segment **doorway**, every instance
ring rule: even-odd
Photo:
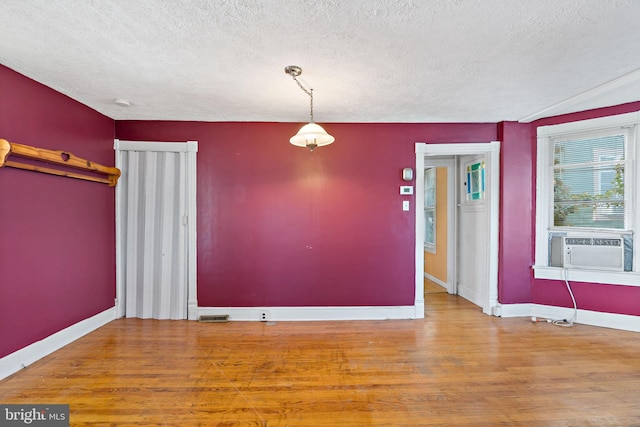
[[[425,224],[424,247],[424,294],[443,292],[451,294],[457,294],[455,252],[456,247],[454,243],[456,223],[456,175],[455,158],[451,156],[431,156],[426,158],[425,165],[425,188],[424,195],[425,199],[424,214]]]
[[[196,276],[196,199],[195,195],[197,142],[176,143],[127,141],[115,140],[116,166],[121,169],[122,175],[116,189],[116,307],[117,317],[130,317],[164,319],[197,319]]]
[[[468,211],[464,214],[460,196],[457,201],[460,209],[453,208],[455,222],[460,224],[461,219],[456,216],[468,216],[464,219],[465,229],[453,228],[455,237],[448,239],[453,247],[448,250],[448,263],[449,279],[453,282],[450,286],[452,290],[480,306],[485,314],[493,315],[497,304],[498,246],[499,184],[499,155],[500,143],[496,141],[487,143],[434,144],[416,143],[416,207],[425,206],[425,166],[435,164],[444,158],[456,158],[455,170],[466,172],[465,164],[477,164],[477,159],[483,159],[481,163],[484,171],[484,194],[471,196]],[[416,208],[416,257],[415,300],[416,316],[420,306],[424,311],[424,247],[426,227],[425,215],[422,209]],[[465,176],[457,175],[458,188],[469,180]],[[481,204],[487,215],[477,215]],[[460,269],[463,263],[469,270]],[[458,191],[466,196],[466,186],[464,191]],[[473,179],[480,178],[477,174]]]

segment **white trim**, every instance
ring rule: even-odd
[[[600,312],[578,309],[576,319],[574,323],[586,325],[616,329],[636,332],[640,332],[640,316],[636,316],[621,314]],[[570,318],[574,312],[573,308],[561,307],[536,304],[504,304],[499,306],[501,313],[501,317],[530,317],[534,316],[543,319],[561,320]]]
[[[419,318],[418,306],[422,307],[422,319],[424,317],[424,239],[426,228],[423,209],[425,202],[424,193],[425,189],[424,180],[425,158],[424,153],[419,151],[422,147],[420,143],[416,143],[416,170],[415,215],[415,286],[414,305],[416,310],[415,316]]]
[[[458,223],[458,213],[456,208],[457,202],[458,180],[458,175],[456,169],[456,163],[454,158],[444,161],[447,168],[447,180],[448,184],[447,205],[448,218],[447,237],[447,242],[455,242]],[[457,273],[456,269],[457,249],[457,245],[447,243],[447,278],[448,284],[447,289],[450,294],[457,294]]]
[[[425,310],[424,293],[421,298],[417,299],[413,308],[413,315],[410,317],[406,317],[408,318],[417,319],[421,319],[425,317]]]
[[[613,128],[635,126],[640,124],[640,111],[628,113],[554,125],[537,127],[536,190],[535,251],[534,278],[539,279],[564,280],[564,268],[548,267],[549,251],[548,238],[550,229],[552,229],[552,217],[551,196],[553,192],[553,181],[552,160],[553,148],[550,139],[552,137],[605,130]],[[637,254],[640,243],[634,238],[633,250],[634,262],[634,272],[616,272],[596,270],[569,269],[571,280],[583,282],[635,286],[640,286],[640,275],[638,271]],[[633,212],[630,221],[632,227],[636,227],[640,222],[640,209],[633,209],[640,204],[634,190],[633,194],[624,195],[630,199],[624,201]],[[633,132],[630,136],[627,145],[625,159],[633,158],[633,164],[639,160],[635,156],[635,147],[637,143],[638,132]],[[626,172],[633,180],[632,188],[640,188],[640,174],[636,173],[637,167],[632,164],[628,164]],[[580,232],[594,232],[587,229]],[[612,230],[620,233],[624,231],[618,230]]]
[[[537,127],[537,137],[542,138],[567,134],[588,132],[617,127],[631,126],[640,122],[640,111],[634,112],[577,121],[569,122],[560,124],[541,126]]]
[[[147,141],[129,141],[114,139],[114,150],[133,151],[143,151],[166,152],[197,152],[197,142],[193,141],[183,142],[169,142]]]
[[[442,144],[431,144],[419,142],[415,143],[415,152],[419,154],[447,156],[458,155],[470,155],[491,152],[499,152],[500,148],[500,141],[491,141],[493,142],[479,143],[464,143]]]
[[[489,288],[488,303],[484,308],[485,314],[493,314],[494,308],[498,303],[498,270],[499,248],[499,227],[500,173],[500,142],[496,141],[491,143],[491,149],[489,157],[489,165],[490,172],[487,178],[488,182],[486,186],[490,188],[489,233],[490,252],[489,257]]]
[[[416,160],[416,206],[424,206],[424,176],[425,156],[450,156],[482,154],[486,154],[486,188],[488,192],[490,213],[489,218],[489,259],[488,278],[489,288],[486,293],[482,307],[485,314],[493,314],[498,303],[498,240],[499,220],[500,144],[499,140],[486,143],[428,144],[419,142],[415,144]],[[415,272],[416,306],[420,300],[424,307],[424,285],[423,281],[424,263],[423,243],[424,229],[424,216],[421,209],[416,209],[416,239]]]
[[[428,243],[424,243],[424,251],[432,254],[436,254],[436,246],[432,244]],[[424,213],[424,210],[423,211]]]
[[[115,304],[116,318],[124,317],[126,304],[125,299],[126,295],[124,287],[125,285],[125,272],[123,267],[125,264],[125,256],[122,245],[119,240],[122,233],[122,228],[124,223],[118,201],[122,199],[122,185],[116,185],[115,192],[115,229],[116,233],[115,240],[116,246],[115,250],[116,254],[115,258],[116,284],[116,297],[114,301]],[[115,161],[115,167],[122,171],[123,157],[122,152],[119,148],[120,140],[114,139]],[[121,184],[127,177],[122,175],[119,180]]]
[[[187,315],[189,320],[197,320],[198,316],[197,309],[197,173],[196,169],[197,163],[198,141],[176,142],[136,141],[126,141],[114,139],[114,148],[116,155],[116,167],[121,168],[122,162],[122,151],[150,151],[185,152],[187,165],[186,193],[187,243]],[[116,297],[115,301],[117,318],[123,317],[125,313],[125,281],[123,268],[125,255],[119,238],[122,232],[122,220],[119,207],[119,201],[122,196],[120,186],[116,186]],[[126,180],[126,170],[120,180]]]
[[[531,311],[532,311],[530,303],[522,304],[502,304],[498,303],[495,308],[494,313],[495,316],[508,318],[509,317],[527,317],[531,316]]]
[[[425,272],[423,277],[443,287],[448,290],[448,284],[440,279],[432,275]]]
[[[640,273],[634,272],[621,272],[598,270],[576,269],[568,269],[568,277],[571,281],[578,282],[635,286],[640,286]],[[565,280],[565,269],[556,267],[550,267],[542,265],[537,265],[532,267],[534,268],[534,277],[538,279],[561,280]]]
[[[541,235],[548,236],[550,217],[550,199],[549,194],[553,194],[553,181],[551,177],[550,158],[549,139],[547,136],[541,137],[539,136],[537,140],[536,167],[536,206],[535,221],[536,225],[535,230],[535,264],[541,264],[543,259],[545,266],[548,262],[548,246]],[[547,183],[546,189],[542,184]]]
[[[12,353],[0,359],[0,380],[26,367],[44,357],[58,350],[72,342],[114,320],[116,315],[115,306],[82,321],[81,321],[34,343]]]
[[[459,283],[457,287],[457,294],[461,297],[477,305],[482,306],[486,303],[484,300],[485,296],[480,291],[465,286]],[[491,313],[484,313],[489,314],[495,315],[495,308],[492,308]]]
[[[348,306],[328,307],[311,306],[309,307],[198,307],[198,316],[207,315],[228,315],[230,321],[261,321],[261,314],[266,312],[268,321],[328,321],[351,320],[379,320],[424,318],[424,309],[421,316],[415,316],[415,306]]]
[[[187,141],[187,168],[189,172],[187,176],[187,208],[188,222],[187,226],[188,244],[187,250],[188,278],[188,293],[187,306],[188,320],[198,320],[197,305],[197,197],[197,169],[196,154],[198,150],[198,141]]]
[[[520,123],[528,123],[538,119],[571,112],[572,107],[578,107],[579,110],[585,110],[579,106],[584,102],[597,98],[623,86],[634,83],[640,80],[640,68],[617,78],[576,95],[519,119]]]

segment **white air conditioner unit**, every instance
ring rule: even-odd
[[[624,271],[624,239],[620,236],[562,236],[562,251],[561,266],[565,268],[589,269],[619,271]],[[560,257],[555,257],[559,261]]]

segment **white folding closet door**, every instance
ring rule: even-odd
[[[122,250],[124,263],[125,313],[126,317],[165,319],[187,319],[187,227],[186,178],[187,160],[185,152],[121,151],[121,166],[127,175],[121,193],[121,219],[124,237]]]

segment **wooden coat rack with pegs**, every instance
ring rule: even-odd
[[[10,142],[4,139],[0,139],[0,167],[5,166],[27,170],[79,179],[108,184],[110,186],[115,186],[121,173],[118,168],[105,166],[83,159],[65,151],[44,149],[16,143]],[[13,156],[21,157],[89,172],[91,174],[86,174],[57,169],[9,160]]]

